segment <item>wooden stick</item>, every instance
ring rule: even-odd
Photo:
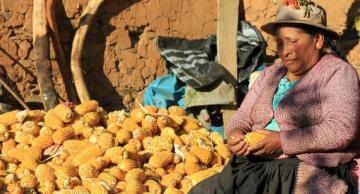
[[[218,0],[218,12],[217,35],[217,44],[218,62],[224,66],[230,73],[232,77],[227,80],[234,85],[234,91],[236,87],[236,81],[235,84],[233,80],[237,81],[237,73],[237,37],[239,5],[239,0]],[[225,127],[229,120],[236,110],[236,106],[223,106],[223,118]]]
[[[64,81],[65,89],[67,93],[69,101],[78,104],[78,97],[73,83],[70,69],[69,65],[66,60],[63,49],[61,43],[58,31],[55,14],[55,7],[54,0],[47,0],[46,3],[46,15],[49,26],[50,33],[52,38],[53,42],[54,49],[57,57],[56,58]]]
[[[26,104],[12,88],[11,90],[11,87],[6,83],[4,79],[0,77],[0,84],[15,98],[20,104],[24,109],[29,110],[31,109],[26,105]]]
[[[86,86],[82,72],[81,61],[82,53],[87,32],[93,21],[95,15],[97,11],[104,1],[105,0],[90,0],[86,8],[82,14],[78,28],[76,32],[72,46],[71,61],[71,69],[73,77],[75,82],[75,86],[81,102],[90,100],[90,96]]]
[[[33,5],[33,36],[35,56],[36,67],[37,73],[37,78],[38,84],[45,110],[48,110],[54,107],[58,104],[58,100],[52,78],[51,64],[49,58],[49,39],[47,29],[47,25],[45,4],[45,0],[34,0]]]

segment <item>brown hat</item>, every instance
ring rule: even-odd
[[[294,7],[284,5],[279,7],[278,11],[276,15],[276,21],[272,22],[266,24],[261,27],[264,31],[272,35],[276,34],[274,28],[276,24],[297,24],[306,25],[318,28],[326,33],[330,38],[335,39],[339,36],[335,31],[327,27],[326,11],[318,5],[312,3],[307,5],[306,9],[303,5],[298,9],[292,8]]]

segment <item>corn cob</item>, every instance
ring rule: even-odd
[[[75,115],[72,109],[68,106],[64,104],[59,104],[53,109],[55,110],[55,114],[65,123],[69,123],[74,120]]]
[[[53,109],[49,110],[46,114],[44,118],[45,124],[47,126],[53,129],[59,129],[64,127],[64,122],[58,117]]]
[[[155,117],[150,115],[146,115],[144,119],[142,120],[141,124],[142,128],[147,129],[151,131],[152,135],[157,135],[159,131],[158,129],[157,122],[156,118]]]
[[[76,155],[73,159],[73,165],[78,166],[79,166],[84,163],[85,163],[91,159],[100,156],[104,153],[104,151],[100,146],[96,145],[91,145],[84,149]]]
[[[97,142],[98,144],[103,149],[107,149],[112,147],[115,146],[115,140],[114,136],[110,133],[104,132],[106,133],[102,133],[99,137]]]
[[[266,137],[264,134],[259,133],[255,131],[254,132],[250,132],[245,135],[245,139],[244,140],[249,146],[257,144],[257,143]]]
[[[0,124],[0,142],[3,142],[8,140],[10,135],[6,125],[2,124]]]
[[[136,181],[129,181],[131,182],[127,182],[126,188],[125,191],[128,192],[135,194],[141,194],[147,191],[146,187],[143,183]]]
[[[117,165],[119,168],[125,172],[131,171],[130,170],[138,167],[137,163],[133,160],[129,159],[122,159],[122,161],[121,159]]]
[[[184,109],[179,106],[172,106],[168,108],[169,114],[169,115],[173,115],[184,116],[186,115],[186,113],[185,109]]]
[[[74,130],[71,126],[67,126],[69,127],[61,128],[57,130],[53,133],[53,140],[55,144],[61,144],[66,140],[73,138],[75,135]]]
[[[126,118],[121,125],[122,127],[122,129],[124,129],[130,132],[131,132],[135,129],[139,127],[140,127],[137,123],[130,118]]]
[[[123,147],[117,146],[116,147],[112,147],[108,149],[105,151],[105,155],[104,156],[110,159],[112,163],[117,164],[123,159],[124,159],[128,157],[128,154]]]
[[[132,137],[131,133],[128,131],[124,129],[119,129],[121,130],[117,131],[116,136],[116,138],[121,145],[128,143],[128,142]]]
[[[230,158],[231,154],[231,152],[228,147],[224,144],[220,144],[216,146],[215,149],[218,154],[225,160],[225,159]]]
[[[149,160],[149,164],[156,168],[160,168],[164,167],[172,162],[174,154],[168,151],[162,151],[160,152],[154,153],[154,154]]]
[[[19,110],[15,110],[13,111],[4,113],[0,115],[0,123],[5,125],[8,126],[9,126],[17,122],[18,122],[16,115],[16,114],[18,111]]]
[[[34,147],[38,147],[43,150],[44,150],[49,147],[53,145],[53,142],[52,135],[46,134],[45,135],[41,135],[35,138],[33,142],[32,141],[32,146]]]
[[[132,131],[132,133],[133,138],[139,139],[141,141],[146,137],[148,137],[152,135],[152,132],[148,129],[140,127],[136,128]]]
[[[82,103],[82,104],[75,106],[75,110],[78,114],[83,115],[89,112],[96,112],[98,107],[98,102],[93,100],[88,101]]]
[[[35,175],[37,179],[40,183],[47,181],[55,182],[55,173],[54,169],[49,166],[45,164],[41,164],[37,166],[35,170]]]
[[[132,169],[126,173],[125,177],[125,181],[129,182],[133,180],[135,180],[142,183],[144,182],[146,178],[145,171],[143,169],[139,168],[136,168]]]
[[[169,187],[165,189],[164,194],[185,194],[180,190],[179,190],[174,187]]]
[[[103,172],[99,174],[98,178],[102,180],[106,183],[111,187],[115,187],[117,182],[117,181],[116,177],[113,176],[106,172]]]
[[[29,188],[34,189],[36,186],[38,182],[35,176],[36,175],[30,174],[25,174],[24,177],[23,176],[20,180],[20,185],[24,188]]]
[[[142,109],[138,108],[136,108],[132,110],[130,114],[130,118],[135,122],[137,123],[141,123],[142,121],[145,117],[145,113]]]
[[[154,180],[148,180],[144,183],[145,185],[146,186],[147,186],[149,192],[153,194],[161,194],[162,189],[159,183]]]

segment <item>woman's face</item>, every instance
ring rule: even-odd
[[[277,29],[275,35],[278,53],[283,63],[287,68],[289,73],[295,76],[302,76],[308,71],[319,61],[320,57],[320,49],[322,49],[324,41],[324,36],[320,33],[313,35],[307,33],[296,27],[292,27],[282,26]]]

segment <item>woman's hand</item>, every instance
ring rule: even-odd
[[[279,132],[275,132],[270,130],[262,129],[263,130],[258,130],[256,131],[263,134],[267,136],[266,137],[258,143],[247,148],[247,151],[253,154],[254,155],[270,155],[274,154],[278,152],[282,152],[282,149],[280,139],[280,134]]]
[[[245,156],[249,154],[248,150],[247,152],[248,146],[248,145],[244,140],[244,136],[243,132],[240,131],[242,130],[234,130],[230,135],[229,133],[227,140],[227,144],[230,150],[233,154],[242,155],[240,156]]]

